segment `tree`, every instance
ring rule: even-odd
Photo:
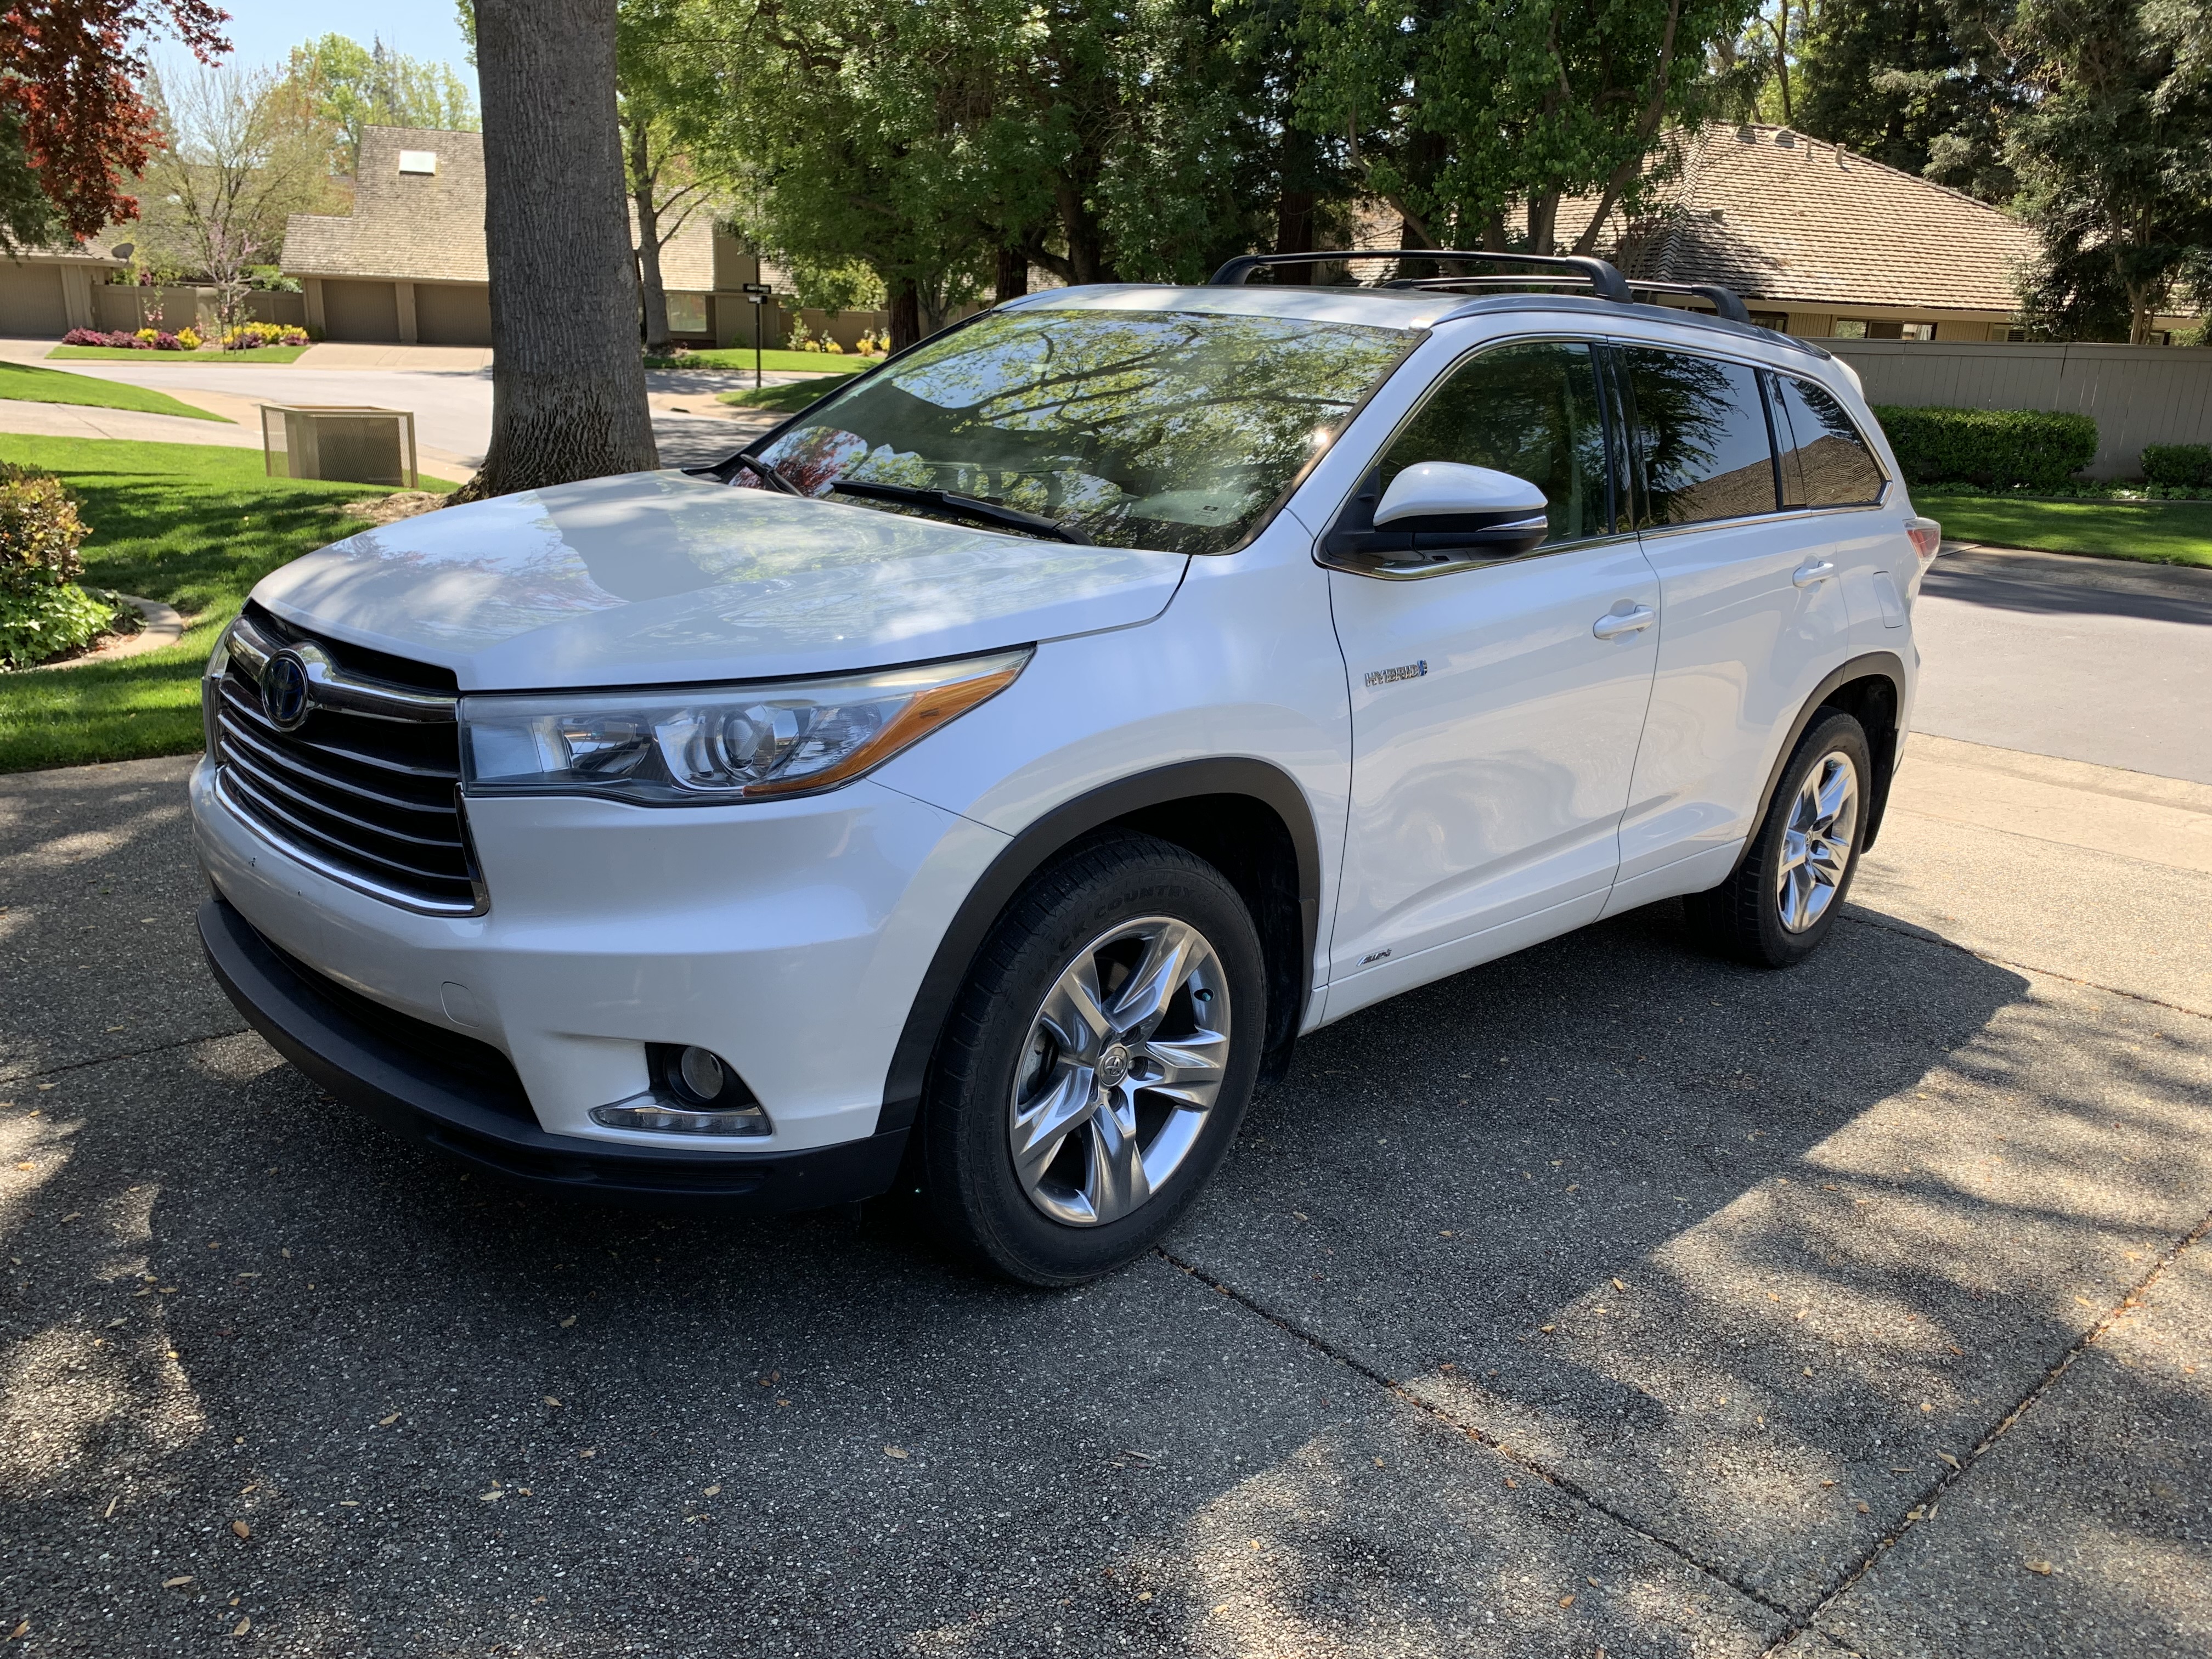
[[[287,70],[331,132],[331,169],[350,177],[357,172],[363,128],[374,125],[473,131],[479,125],[475,100],[465,83],[446,64],[419,60],[386,47],[379,37],[368,49],[344,35],[333,33],[292,50]]]
[[[2062,337],[2095,337],[2124,329],[2130,343],[2148,343],[2155,316],[2212,266],[2212,56],[2202,9],[2166,0],[2021,0],[2009,20],[2008,38],[2036,94],[2010,120],[2006,155],[2021,181],[2018,207],[2039,234],[2043,251],[2025,295],[2030,320]]]
[[[1839,144],[1904,171],[1923,173],[1995,203],[2008,202],[2017,184],[2002,158],[2002,124],[2023,100],[2016,65],[1971,0],[1822,0],[1807,33],[1798,123],[1808,135]]]
[[[1376,0],[1309,0],[1300,26],[1311,53],[1300,113],[1315,131],[1346,133],[1352,165],[1366,187],[1401,215],[1404,246],[1480,246],[1503,250],[1512,239],[1539,252],[1565,246],[1588,254],[1616,207],[1634,210],[1657,176],[1649,165],[1667,126],[1697,118],[1710,92],[1705,59],[1716,43],[1735,39],[1751,10],[1751,0],[1424,0],[1386,6]],[[1561,202],[1577,195],[1595,199],[1580,225],[1559,224]],[[1516,216],[1523,230],[1515,238],[1508,225]]]
[[[636,283],[626,212],[623,162],[616,101],[616,10],[611,0],[475,0],[476,51],[482,97],[494,362],[494,425],[485,463],[460,494],[476,499],[657,465],[637,337]]]
[[[154,112],[136,88],[149,73],[143,42],[165,20],[203,64],[229,48],[218,29],[225,16],[207,0],[0,0],[0,240],[9,251],[59,233],[81,240],[134,215],[137,204],[124,186],[143,169],[159,139]],[[33,191],[49,204],[40,211]]]
[[[220,321],[227,328],[244,320],[245,299],[256,268],[277,264],[289,215],[325,208],[331,189],[324,133],[296,82],[268,71],[223,68],[202,70],[172,86],[149,81],[167,142],[151,159],[144,180],[151,197],[142,215],[139,242],[143,263],[205,278],[216,288]]]
[[[701,211],[711,212],[727,179],[701,165],[688,139],[697,136],[702,117],[719,102],[710,66],[690,49],[685,33],[692,9],[684,0],[622,0],[617,21],[617,93],[627,175],[635,222],[640,298],[646,349],[656,354],[668,350],[672,334],[661,260],[667,244]]]

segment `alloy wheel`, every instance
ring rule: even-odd
[[[1858,775],[1851,757],[1839,750],[1831,750],[1810,769],[1794,801],[1784,830],[1775,895],[1782,927],[1794,934],[1811,929],[1834,902],[1848,870],[1857,818]]]
[[[1064,967],[1034,1016],[1009,1106],[1010,1150],[1018,1185],[1037,1209],[1066,1225],[1093,1226],[1117,1221],[1146,1203],[1167,1182],[1195,1146],[1222,1085],[1230,1054],[1231,1008],[1227,977],[1217,951],[1194,927],[1173,918],[1153,916],[1123,923],[1087,945]]]

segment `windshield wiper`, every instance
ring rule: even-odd
[[[931,509],[945,516],[1022,531],[1075,544],[1092,545],[1092,538],[1071,525],[1027,511],[939,489],[872,481],[837,479],[831,486],[832,492]]]
[[[741,463],[769,488],[776,492],[793,495],[803,495],[805,492],[779,471],[774,465],[747,450],[743,450],[732,459]]]

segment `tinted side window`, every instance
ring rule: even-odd
[[[1605,535],[1611,528],[1605,431],[1591,348],[1577,342],[1547,342],[1509,346],[1483,353],[1452,374],[1390,447],[1379,465],[1382,488],[1403,468],[1424,461],[1449,461],[1488,467],[1534,483],[1548,502],[1548,543]]]
[[[1632,388],[1645,488],[1644,521],[1656,526],[1685,524],[1773,512],[1778,506],[1773,457],[1756,371],[1734,362],[1647,348],[1622,349]]]
[[[1872,504],[1879,500],[1886,479],[1868,443],[1838,401],[1826,388],[1792,377],[1778,375],[1772,379],[1784,423],[1778,428],[1777,437],[1784,450],[1782,471],[1784,506],[1826,507]]]

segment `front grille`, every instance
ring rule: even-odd
[[[320,639],[254,608],[233,626],[227,670],[209,689],[219,787],[228,802],[273,842],[333,878],[404,907],[435,915],[476,915],[484,907],[461,814],[459,740],[453,695],[436,689],[441,672]],[[306,717],[287,731],[265,709],[259,682],[270,658],[282,651],[298,656],[307,667],[310,689]]]

